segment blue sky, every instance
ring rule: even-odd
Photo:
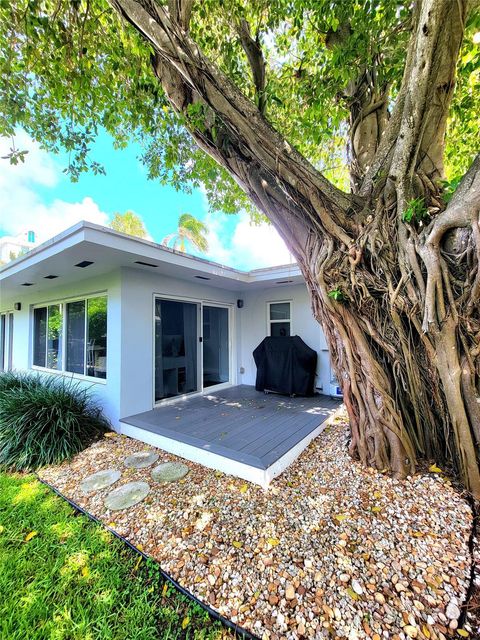
[[[0,235],[16,235],[31,228],[42,241],[82,219],[107,225],[115,212],[134,211],[141,217],[152,239],[158,243],[176,228],[179,215],[188,212],[205,221],[210,230],[208,258],[234,267],[248,269],[287,263],[291,260],[284,244],[271,226],[251,227],[245,214],[230,216],[223,214],[209,214],[205,197],[199,188],[190,194],[177,191],[173,188],[147,179],[146,170],[138,159],[140,149],[133,144],[123,150],[115,150],[110,137],[104,133],[100,135],[91,156],[106,167],[107,175],[82,174],[78,183],[73,183],[62,172],[67,163],[65,154],[54,156],[43,151],[21,131],[16,140],[16,147],[29,150],[24,165],[12,166],[5,160],[0,160]],[[11,142],[0,138],[0,156],[4,156]]]

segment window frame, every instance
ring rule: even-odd
[[[271,338],[271,324],[289,323],[290,327],[290,337],[294,336],[293,327],[293,299],[283,299],[281,300],[272,300],[266,302],[266,309],[267,331],[267,336]],[[277,304],[289,304],[289,319],[278,319],[280,320],[271,319],[271,306]]]
[[[13,344],[14,322],[14,313],[10,310],[5,310],[0,313],[0,338],[1,342],[0,349],[0,372],[13,371]]]
[[[44,302],[34,304],[30,306],[30,325],[31,329],[30,352],[30,369],[50,374],[57,375],[100,384],[107,384],[108,376],[108,365],[107,368],[106,377],[102,378],[68,371],[65,369],[67,356],[66,352],[67,344],[67,305],[72,302],[85,301],[84,325],[85,337],[87,337],[87,332],[88,300],[91,299],[104,297],[107,301],[107,355],[108,353],[108,317],[109,297],[107,291],[100,291],[93,293],[74,297],[62,298],[58,298]],[[62,351],[61,368],[54,369],[33,364],[33,359],[35,344],[34,317],[34,310],[38,308],[43,308],[47,307],[47,341],[48,339],[48,306],[62,305],[62,328],[61,347]],[[84,340],[84,369],[86,372],[87,354],[87,340]]]

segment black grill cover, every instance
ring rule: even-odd
[[[271,391],[283,394],[291,395],[310,396],[314,395],[314,384],[317,360],[317,353],[305,344],[299,336],[291,337],[266,337],[252,353],[257,367],[256,389],[260,391]]]

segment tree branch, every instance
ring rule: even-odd
[[[467,13],[467,0],[417,0],[412,17],[412,32],[400,91],[389,122],[373,163],[367,172],[360,193],[363,197],[371,192],[374,182],[380,171],[387,169],[392,179],[397,182],[417,170],[425,173],[431,181],[443,177],[443,154],[448,112],[455,84],[455,68],[462,40],[465,20]],[[400,214],[402,210],[402,197],[400,197]]]
[[[194,0],[168,0],[168,9],[173,23],[178,24],[184,31],[188,33],[192,9]]]
[[[237,30],[243,48],[246,54],[252,73],[255,86],[258,106],[260,113],[263,114],[266,106],[265,85],[265,62],[261,46],[258,39],[253,39],[250,32],[250,27],[248,23],[245,19],[241,19],[237,26]]]
[[[200,146],[230,172],[244,190],[250,193],[249,178],[249,165],[258,163],[264,173],[270,176],[272,188],[281,187],[285,194],[299,194],[308,202],[312,202],[311,193],[315,192],[320,209],[309,212],[310,217],[316,216],[325,227],[342,228],[352,228],[354,223],[346,212],[358,206],[358,199],[338,189],[323,176],[268,123],[257,108],[201,51],[195,42],[176,25],[161,5],[152,6],[147,0],[109,0],[115,9],[139,31],[152,45],[155,51],[154,62],[156,72],[173,106],[184,117],[192,135]],[[204,110],[204,120],[201,128],[195,125],[189,115],[189,105],[199,102]],[[354,238],[345,233],[345,237],[352,243]]]

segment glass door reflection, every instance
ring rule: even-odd
[[[192,303],[155,299],[155,401],[156,401],[198,391],[198,304]]]
[[[203,387],[205,388],[228,382],[230,378],[229,330],[229,312],[228,308],[215,306],[203,305],[203,317],[202,321],[203,343]]]

